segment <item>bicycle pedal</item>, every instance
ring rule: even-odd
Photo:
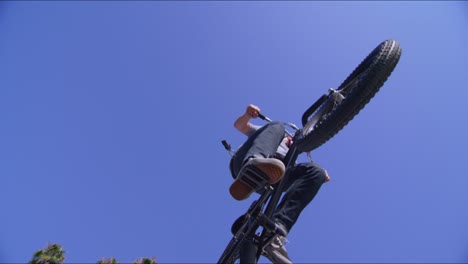
[[[262,214],[259,218],[259,223],[271,233],[274,234],[278,234],[282,236],[287,236],[287,232],[283,227],[276,223],[271,219]]]
[[[239,179],[246,184],[256,191],[258,191],[266,185],[268,184],[268,178],[263,171],[262,171],[258,168],[254,166],[250,166],[246,168],[245,168]]]

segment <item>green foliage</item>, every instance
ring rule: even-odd
[[[31,259],[30,264],[61,264],[63,263],[65,258],[64,256],[65,252],[61,246],[57,244],[49,244],[44,250],[40,250],[36,252],[33,256],[32,261]]]
[[[156,262],[156,258],[151,258],[153,259],[147,258],[140,258],[131,263],[134,264],[157,264]],[[121,264],[113,257],[112,257],[108,259],[104,258],[97,262],[97,264]]]
[[[147,258],[141,258],[133,262],[132,264],[156,264],[156,259],[155,257],[151,259]]]
[[[40,250],[34,253],[33,257],[29,264],[63,264],[65,258],[64,256],[65,252],[62,247],[58,244],[49,244],[44,250]],[[154,258],[140,258],[134,261],[132,264],[157,264],[155,256]],[[97,264],[121,264],[113,257],[109,258],[104,258],[98,261]]]
[[[120,262],[119,262],[113,257],[109,258],[111,259],[106,259],[104,258],[98,261],[97,264],[120,264]]]

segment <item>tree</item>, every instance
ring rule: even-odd
[[[156,259],[155,257],[151,259],[147,258],[141,258],[133,262],[132,264],[157,264]]]
[[[61,246],[57,244],[49,244],[44,250],[40,250],[36,252],[33,256],[32,261],[31,259],[30,264],[61,264],[64,262],[65,258],[64,256],[65,252]]]
[[[156,259],[157,258],[148,259],[150,258],[141,258],[136,260],[131,264],[157,264]],[[112,257],[108,259],[104,258],[98,261],[97,264],[121,264],[114,258]]]
[[[40,250],[34,253],[32,260],[28,263],[33,264],[63,264],[65,258],[64,256],[65,252],[62,247],[58,244],[49,244],[44,250]],[[132,264],[157,264],[155,256],[154,258],[140,258],[134,261]],[[97,264],[121,264],[113,257],[108,259],[104,258],[98,261],[97,260]]]
[[[113,257],[112,257],[109,259],[104,258],[98,261],[97,264],[120,264],[120,262],[119,262]]]

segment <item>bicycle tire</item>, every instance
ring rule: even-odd
[[[297,148],[302,152],[308,152],[318,148],[338,133],[342,129],[364,108],[380,89],[391,74],[399,61],[402,51],[398,42],[390,39],[379,44],[354,70],[336,90],[345,95],[345,99],[329,112],[320,117],[318,122],[316,116],[314,122],[311,117],[308,123],[304,124],[302,139],[297,142]]]
[[[236,263],[234,262],[240,258],[238,251],[245,238],[255,230],[256,224],[252,223],[248,220],[243,222],[242,224],[233,236],[219,259],[217,263],[220,264],[231,264]],[[249,208],[248,212],[256,210],[258,202],[254,202],[254,207]]]
[[[220,264],[231,264],[235,263],[235,261],[239,259],[239,256],[234,252],[238,250],[243,239],[238,240],[234,238],[232,238],[228,244],[226,248],[223,253],[219,259],[217,263]]]

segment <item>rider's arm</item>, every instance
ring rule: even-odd
[[[252,129],[253,125],[249,122],[251,118],[257,118],[260,111],[260,110],[257,106],[250,104],[247,108],[245,113],[239,117],[237,119],[234,123],[234,127],[238,130],[244,134],[248,134]]]

